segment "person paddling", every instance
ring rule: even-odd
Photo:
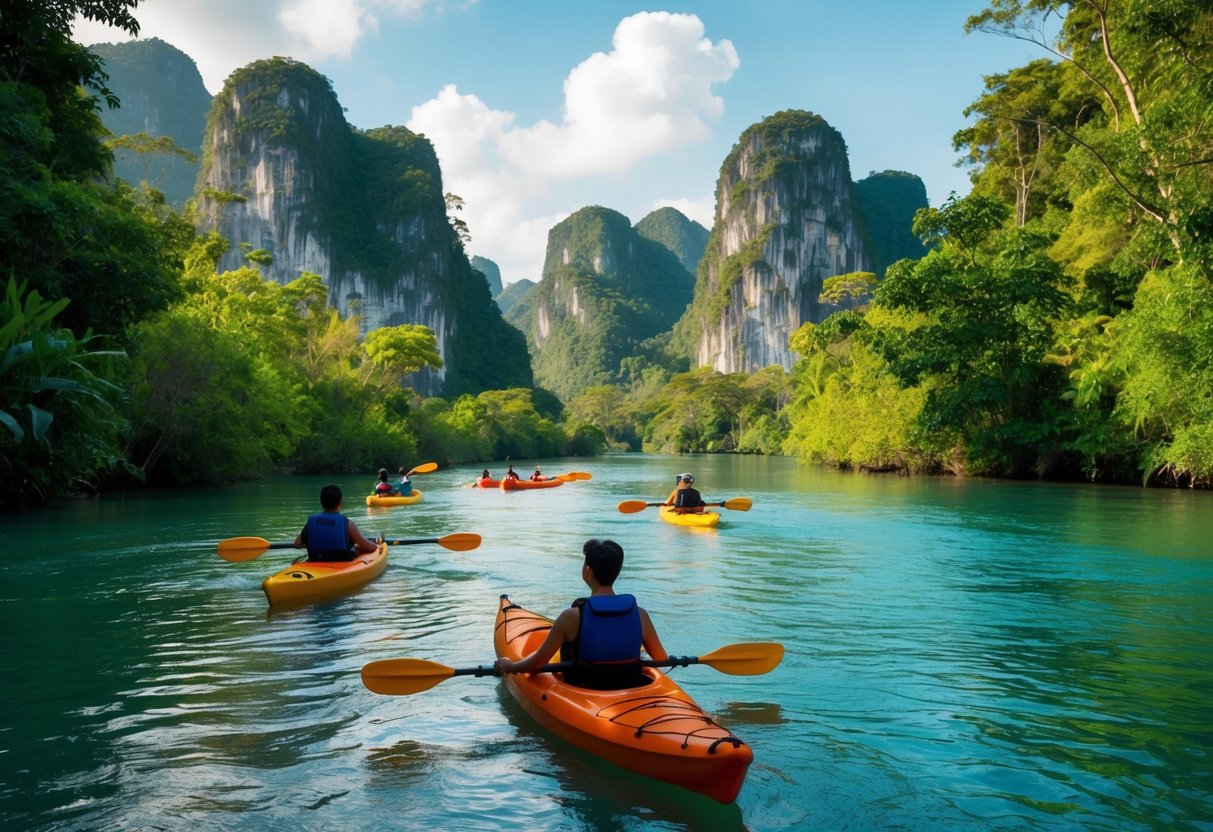
[[[668,658],[647,612],[637,605],[635,597],[629,594],[615,594],[613,585],[622,568],[624,553],[619,544],[611,540],[589,539],[583,545],[582,579],[591,591],[588,597],[576,599],[569,608],[560,613],[539,648],[530,655],[516,662],[503,658],[496,659],[495,668],[499,673],[528,673],[544,665],[560,650],[562,661],[575,662],[574,667],[564,673],[564,680],[570,684],[593,689],[610,690],[637,686],[649,683],[639,664],[641,647],[654,661]]]
[[[536,464],[534,471],[530,477],[531,481],[539,482],[544,481],[547,479],[541,472],[540,467]]]
[[[679,513],[686,513],[691,512],[702,513],[705,504],[699,491],[693,487],[694,477],[688,472],[676,476],[676,487],[666,500],[666,505],[672,506]]]
[[[339,486],[331,484],[323,487],[320,492],[321,513],[311,515],[293,544],[295,548],[306,548],[308,561],[350,561],[362,554],[369,554],[377,551],[378,545],[364,537],[353,522],[340,513],[343,495]]]
[[[400,475],[400,479],[396,486],[396,490],[400,496],[411,496],[413,492],[413,488],[408,476],[408,472],[404,467],[400,467],[398,471]]]

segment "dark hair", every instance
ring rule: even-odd
[[[333,484],[329,484],[321,488],[320,497],[321,506],[327,511],[334,511],[339,507],[342,502],[343,496],[341,488],[337,485]]]
[[[398,469],[398,473],[402,474],[406,474],[406,468],[402,466]]]
[[[387,476],[388,476],[388,472],[386,468],[380,468],[378,474],[379,480],[386,480]]]
[[[611,540],[590,539],[583,544],[583,551],[585,562],[590,568],[597,582],[603,586],[611,586],[619,574],[623,565],[624,555],[622,548],[619,544]]]

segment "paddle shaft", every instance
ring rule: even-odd
[[[671,656],[664,660],[643,659],[638,662],[641,667],[684,667],[700,663],[700,658],[696,656]],[[450,676],[471,676],[478,677],[503,675],[496,671],[495,665],[466,668],[454,669]],[[577,663],[571,662],[557,662],[546,664],[527,673],[549,673],[564,672],[575,667]]]

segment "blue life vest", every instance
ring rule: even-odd
[[[629,594],[607,596],[593,596],[573,602],[582,609],[578,637],[562,649],[562,656],[578,665],[571,671],[565,673],[565,680],[571,684],[594,689],[617,689],[647,684],[652,681],[640,671],[640,653],[643,643],[643,631],[639,608],[634,597]]]
[[[310,515],[304,530],[309,560],[317,561],[336,560],[349,560],[356,554],[348,534],[348,520],[342,514],[334,512]]]

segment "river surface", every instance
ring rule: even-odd
[[[361,504],[374,476],[342,477],[347,512],[367,534],[409,538],[477,531],[484,545],[464,553],[426,544],[393,548],[387,572],[355,594],[282,611],[269,611],[259,581],[288,563],[294,552],[275,550],[246,563],[225,563],[214,554],[217,540],[242,534],[289,542],[315,507],[323,477],[273,478],[221,489],[103,495],[32,514],[0,516],[0,828],[30,830],[613,829],[636,830],[1213,830],[1213,493],[844,474],[774,458],[625,456],[545,462],[545,471],[588,470],[594,479],[538,493],[464,489],[479,467],[415,477],[425,499],[417,506],[371,510]],[[412,696],[379,696],[363,688],[358,671],[369,660],[412,655],[459,668],[490,663],[498,595],[553,616],[580,592],[581,543],[591,536],[617,539],[627,554],[617,589],[638,595],[671,653],[700,655],[737,641],[778,641],[787,648],[783,664],[765,676],[729,676],[703,665],[673,671],[688,694],[752,747],[756,758],[736,803],[730,806],[611,767],[544,733],[493,678],[457,677]],[[717,531],[669,527],[650,510],[625,516],[614,508],[623,499],[663,500],[682,470],[692,470],[706,499],[753,498],[750,512],[728,512]]]

